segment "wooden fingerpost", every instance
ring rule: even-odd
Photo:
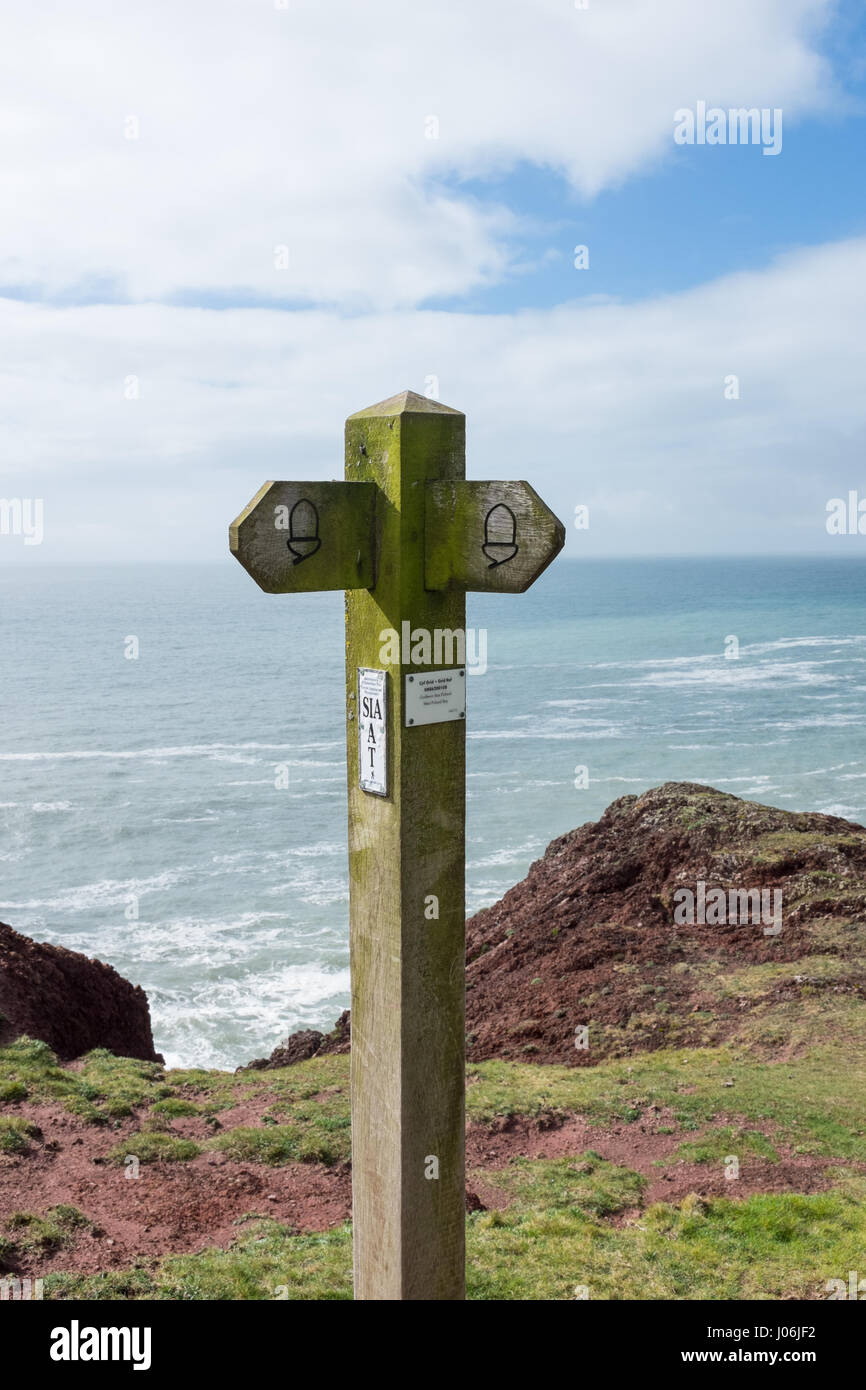
[[[355,1297],[367,1300],[459,1300],[464,1298],[464,1127],[466,590],[522,593],[564,546],[565,529],[526,481],[465,481],[465,420],[462,413],[407,390],[346,420],[345,482],[267,482],[229,528],[231,551],[268,594],[345,588],[350,901],[352,1149]]]
[[[349,799],[350,941],[352,992],[352,1146],[355,1296],[360,1299],[457,1300],[464,1298],[464,1197],[465,717],[409,726],[404,706],[406,686],[424,673],[412,661],[412,632],[465,632],[465,591],[426,591],[424,551],[426,483],[463,480],[465,471],[465,416],[409,391],[351,416],[346,423],[346,480],[377,484],[375,585],[346,594],[347,743]],[[358,785],[365,741],[360,739],[358,669],[386,671],[387,794],[369,793]],[[465,667],[442,661],[441,669],[459,670],[465,710]]]

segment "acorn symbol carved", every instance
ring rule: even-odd
[[[500,503],[493,506],[487,514],[484,525],[484,542],[481,550],[490,563],[487,568],[494,568],[512,559],[518,553],[519,547],[516,541],[517,524],[514,514],[506,504]]]
[[[292,562],[295,566],[315,554],[321,546],[321,540],[318,535],[319,519],[315,505],[307,499],[300,499],[292,508],[289,519],[289,538],[286,545],[294,558]]]

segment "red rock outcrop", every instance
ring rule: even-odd
[[[73,1059],[95,1048],[105,1048],[118,1055],[160,1062],[164,1059],[154,1050],[148,1002],[144,990],[129,983],[109,965],[59,946],[35,942],[0,922],[0,1047],[23,1034],[46,1042],[62,1061]]]
[[[866,999],[866,828],[830,815],[779,810],[696,784],[671,783],[612,802],[601,818],[554,840],[526,876],[496,904],[475,914],[467,923],[467,1056],[471,1062],[494,1058],[589,1067],[602,1059],[664,1047],[714,1044],[734,1034],[746,1016],[824,988]],[[767,935],[762,921],[676,921],[676,892],[699,885],[729,893],[758,889],[781,894],[782,929]],[[777,969],[764,987],[731,988],[726,979],[745,967],[790,964],[790,972]],[[338,1034],[316,1035],[315,1052],[346,1051],[350,1020],[344,1014]],[[810,973],[809,956],[839,958],[837,972]],[[588,1028],[588,1047],[577,1047],[580,1027]],[[280,1055],[292,1061],[293,1039]]]

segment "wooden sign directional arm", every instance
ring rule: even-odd
[[[565,527],[526,481],[462,481],[430,481],[426,486],[425,531],[425,587],[431,591],[454,587],[467,591],[523,592],[534,582],[565,545]]]
[[[371,588],[375,580],[374,548],[375,486],[368,482],[283,482],[266,482],[229,529],[231,551],[264,591],[271,593],[305,592],[320,590]]]

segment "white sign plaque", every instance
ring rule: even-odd
[[[381,796],[387,796],[387,734],[386,729],[387,707],[387,673],[383,670],[368,668],[358,668],[358,721],[359,783],[362,790]]]
[[[404,713],[406,727],[465,719],[466,713],[466,672],[464,668],[418,672],[405,676]]]

